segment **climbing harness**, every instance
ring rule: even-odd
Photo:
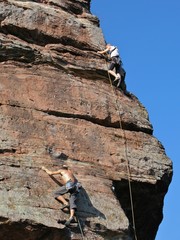
[[[116,92],[113,86],[110,74],[107,70],[108,73],[108,76],[111,87],[113,91],[114,95],[116,99],[116,108],[118,113],[119,119],[119,123],[121,131],[122,130],[125,142],[124,141],[125,148],[126,164],[128,179],[129,192],[131,208],[132,219],[133,227],[134,234],[135,240],[138,240],[136,230],[135,218],[134,209],[133,198],[132,194],[131,179],[131,175],[129,163],[127,149],[127,141],[125,132],[122,126],[122,123],[121,114],[117,98]],[[108,69],[107,63],[105,59],[107,69]]]

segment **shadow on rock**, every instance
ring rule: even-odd
[[[93,205],[85,189],[82,187],[78,197],[77,203],[78,209],[77,213],[79,217],[86,218],[94,217],[98,217],[104,219],[106,219],[104,214],[96,208]]]

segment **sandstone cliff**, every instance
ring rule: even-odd
[[[44,240],[83,239],[77,226],[69,229],[57,223],[58,219],[68,218],[67,214],[59,210],[61,205],[53,197],[53,192],[58,188],[57,179],[51,178],[40,169],[42,165],[54,170],[59,168],[63,162],[73,169],[77,177],[83,186],[78,204],[78,215],[85,235],[84,239],[107,239],[111,240],[134,239],[132,216],[132,207],[130,199],[129,179],[132,192],[136,232],[138,240],[153,240],[162,219],[163,200],[171,180],[172,170],[171,162],[166,155],[163,146],[152,134],[153,130],[146,110],[134,95],[128,96],[110,85],[108,78],[104,59],[96,53],[105,42],[98,19],[90,13],[90,0],[64,0],[30,1],[0,0],[0,124],[1,128],[0,147],[0,240]]]

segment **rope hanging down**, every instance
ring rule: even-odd
[[[135,218],[134,209],[133,199],[132,192],[131,181],[130,176],[131,176],[129,163],[128,159],[127,146],[127,141],[126,137],[125,132],[122,126],[122,121],[121,117],[120,110],[117,98],[116,92],[113,86],[110,74],[107,70],[108,73],[108,76],[111,87],[113,91],[115,97],[116,107],[117,112],[119,117],[119,123],[120,129],[121,129],[123,133],[123,137],[125,141],[124,146],[125,144],[125,152],[126,164],[128,179],[129,192],[130,198],[131,209],[132,217],[133,228],[135,240],[138,240],[136,230]],[[107,63],[105,59],[107,69],[108,69]]]
[[[77,213],[76,216],[75,214],[76,218],[80,231],[82,239],[83,240],[85,239],[84,236],[83,230],[78,216],[77,217]]]

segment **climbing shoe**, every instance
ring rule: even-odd
[[[65,222],[65,226],[69,226],[71,223],[76,223],[76,222],[73,216],[72,218],[70,218]]]
[[[62,205],[61,210],[68,209],[71,207],[67,204],[63,204],[63,207]]]
[[[66,222],[66,220],[60,220],[60,219],[56,222],[59,224],[63,224],[63,226]]]

